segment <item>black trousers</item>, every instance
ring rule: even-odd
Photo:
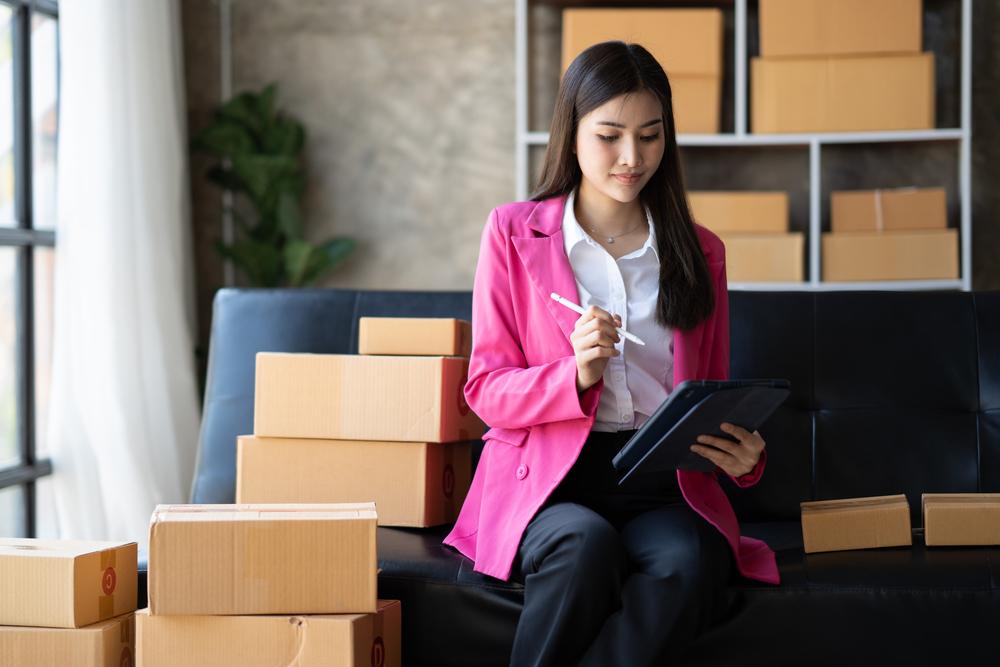
[[[574,467],[529,523],[521,540],[510,577],[524,584],[524,604],[515,635],[510,664],[514,667],[578,665],[610,667],[674,664],[685,648],[726,611],[727,585],[734,568],[730,547],[722,534],[685,503],[673,474],[650,476],[620,489],[610,460],[635,431],[591,432]]]

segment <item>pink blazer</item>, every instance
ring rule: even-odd
[[[543,200],[510,203],[492,210],[483,232],[474,283],[472,312],[473,344],[464,395],[471,409],[491,427],[483,437],[485,447],[455,526],[443,541],[474,561],[474,570],[507,581],[526,525],[574,464],[592,428],[604,379],[579,394],[576,388],[576,362],[570,338],[578,314],[549,298],[552,291],[580,303],[574,275],[564,248],[561,226],[566,195]],[[727,379],[729,360],[728,302],[724,244],[708,229],[695,225],[715,286],[717,303],[713,315],[689,331],[674,331],[674,385],[686,379]],[[687,503],[726,537],[741,575],[775,585],[781,582],[773,551],[761,540],[741,536],[736,516],[718,480],[716,472],[677,471],[678,484]],[[739,487],[750,487],[760,479],[766,462],[766,449],[754,471],[733,480]]]

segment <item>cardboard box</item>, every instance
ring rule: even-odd
[[[401,667],[401,604],[395,600],[378,600],[377,612],[365,614],[278,616],[172,616],[150,615],[146,609],[136,613],[139,663],[143,667],[270,667],[281,665],[308,667],[352,666],[357,667]]]
[[[426,527],[455,522],[471,482],[471,459],[470,442],[428,443],[299,439],[239,436],[237,447],[236,502],[241,503],[342,503],[374,501],[378,510],[377,524],[387,526]]]
[[[471,356],[471,322],[452,318],[360,317],[359,322],[359,355],[396,355]]]
[[[804,551],[808,553],[912,545],[908,502],[904,494],[895,495],[805,502],[800,502]]]
[[[688,198],[692,214],[697,222],[718,234],[735,233],[788,233],[788,192],[742,191],[689,191]]]
[[[221,615],[315,613],[368,613],[376,610],[376,514],[374,502],[346,504],[325,504],[159,505],[151,516],[148,585],[150,611],[154,614],[216,614]]]
[[[880,232],[850,232],[824,233],[822,237],[822,277],[826,281],[958,279],[958,229],[924,230]]]
[[[944,188],[909,188],[900,188],[851,191],[836,191],[831,193],[831,228],[834,233],[854,231],[879,231],[925,229],[947,229],[946,196]]]
[[[863,57],[780,59],[753,58],[751,62],[751,120],[753,133],[822,132],[929,129],[935,128],[934,53],[929,52],[913,55],[894,55]]]
[[[922,47],[922,31],[923,11],[922,0],[787,0],[760,0],[759,9],[760,39],[760,54],[764,57],[797,56],[821,56],[919,52]]]
[[[0,625],[18,625],[60,628],[77,628],[135,611],[137,597],[137,544],[105,541],[53,540],[21,538],[0,538]]]
[[[256,380],[254,434],[259,436],[357,440],[432,442],[464,441],[479,438],[485,431],[484,424],[465,402],[464,392],[469,360],[461,357],[385,356],[260,353],[256,356]]]
[[[723,16],[720,8],[657,9],[633,8],[574,8],[562,10],[562,73],[580,53],[594,44],[610,40],[620,40],[640,43],[655,57],[669,77],[673,94],[674,118],[679,133],[718,133],[720,128],[723,43]]]
[[[135,666],[134,613],[130,613],[78,628],[69,629],[61,628],[13,626],[0,626],[0,665],[15,667],[130,667]]]
[[[804,275],[804,234],[800,232],[781,233],[728,234],[718,234],[726,249],[726,266],[728,282],[802,282]]]
[[[674,120],[678,134],[716,134],[720,132],[721,87],[721,79],[716,77],[673,75],[670,79]]]
[[[974,546],[979,545],[1000,545],[1000,493],[944,493],[934,494],[924,493],[922,497],[922,508],[925,544],[929,546],[948,545]]]

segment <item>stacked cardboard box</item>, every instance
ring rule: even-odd
[[[359,355],[259,353],[257,357],[254,435],[237,439],[237,502],[376,502],[379,525],[425,527],[455,521],[471,481],[471,440],[482,436],[485,427],[464,401],[472,329],[468,322],[447,318],[364,318],[360,319]]]
[[[831,193],[831,232],[822,234],[823,279],[827,281],[949,279],[958,278],[958,230],[947,226],[945,189],[941,188],[911,188],[841,191]]]
[[[137,596],[137,545],[133,543],[0,538],[0,664],[22,667],[131,667],[134,663],[134,613]]]
[[[732,192],[720,191],[706,192],[690,191],[687,196],[694,219],[720,236],[726,247],[727,277],[730,282],[755,282],[760,281],[801,282],[804,275],[804,233],[788,231],[788,196],[786,192],[770,192],[756,191]]]
[[[562,73],[580,53],[594,44],[610,40],[620,40],[640,43],[655,57],[669,77],[672,91],[674,117],[678,133],[718,133],[720,128],[721,92],[723,48],[723,16],[720,8],[666,9],[610,8],[574,8],[562,10]]]
[[[329,664],[400,666],[400,602],[393,600],[377,600],[376,512],[374,502],[351,504],[159,505],[151,518],[148,591],[150,607],[135,614],[138,662],[145,667],[191,667],[206,665],[252,667],[290,664],[307,667]]]
[[[760,0],[760,56],[751,60],[752,131],[756,133],[862,131],[877,130],[931,129],[935,127],[935,96],[934,53],[922,51],[922,0]]]

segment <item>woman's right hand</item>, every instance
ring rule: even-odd
[[[615,328],[621,326],[620,317],[592,304],[576,322],[574,330],[570,337],[574,349],[577,366],[577,391],[581,392],[593,385],[601,378],[611,356],[617,356],[621,353],[613,346],[621,339]]]

